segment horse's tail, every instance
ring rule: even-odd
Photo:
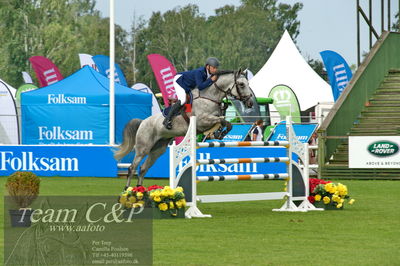
[[[114,157],[117,161],[118,160],[122,158],[130,152],[132,151],[135,145],[137,131],[142,121],[141,119],[133,119],[129,121],[129,122],[125,127],[123,133],[123,142],[122,144],[118,146],[118,150],[114,151]]]

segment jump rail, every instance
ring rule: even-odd
[[[295,135],[291,123],[291,117],[286,117],[287,125],[286,126],[288,141],[259,141],[237,142],[218,142],[196,143],[196,117],[191,117],[189,127],[186,135],[183,141],[178,145],[174,143],[170,147],[170,186],[174,188],[181,185],[184,188],[188,209],[185,214],[186,218],[199,217],[211,217],[211,215],[205,215],[197,208],[197,201],[206,202],[221,202],[242,201],[287,199],[282,207],[272,211],[279,211],[304,212],[312,210],[323,210],[314,207],[308,200],[309,190],[308,143],[302,144]],[[288,179],[287,192],[252,193],[244,194],[210,195],[197,196],[197,182],[201,181],[205,182],[214,181],[243,180],[259,180],[262,179]],[[287,173],[273,174],[237,175],[213,176],[196,176],[196,166],[206,164],[256,163],[267,163],[269,162],[284,162],[287,166]],[[207,147],[211,148],[224,147],[254,147],[257,146],[278,146],[287,148],[287,157],[282,157],[218,159],[209,159],[197,160],[197,149]],[[177,167],[185,157],[189,157],[189,161],[177,174]],[[299,164],[293,160],[292,155],[294,152],[302,162],[304,167],[301,169]],[[300,203],[295,205],[295,201]]]

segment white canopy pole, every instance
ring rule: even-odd
[[[115,37],[114,18],[115,0],[110,0],[110,15],[109,13],[110,21],[110,38],[109,42],[110,52],[110,67],[109,78],[110,82],[109,91],[109,144],[114,146],[115,140]]]

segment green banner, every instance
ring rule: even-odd
[[[273,99],[273,104],[280,115],[283,121],[287,116],[291,116],[293,122],[300,123],[301,121],[301,115],[298,100],[295,94],[289,86],[283,85],[278,85],[273,87],[268,96]]]
[[[38,88],[36,85],[32,84],[23,84],[25,85],[21,85],[18,89],[16,93],[16,99],[19,103],[20,101],[21,93],[28,91],[34,90]]]

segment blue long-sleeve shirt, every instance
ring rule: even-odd
[[[182,76],[178,78],[176,82],[183,88],[184,88],[186,92],[190,92],[193,89],[197,87],[200,91],[210,86],[213,82],[211,78],[207,78],[207,71],[205,67],[201,67],[190,71],[188,71],[177,73],[182,75]]]

